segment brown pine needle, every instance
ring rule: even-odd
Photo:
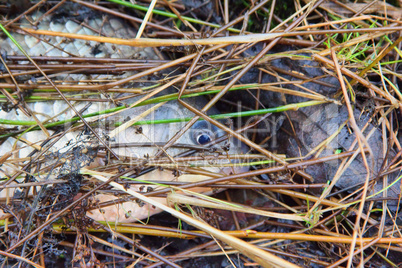
[[[196,39],[186,40],[188,39],[154,39],[150,38],[128,39],[113,38],[107,37],[89,35],[85,35],[69,33],[41,30],[37,30],[26,28],[21,28],[22,30],[33,34],[64,37],[73,39],[77,39],[122,45],[138,47],[149,47],[172,46],[183,46],[206,45],[226,45],[258,42],[270,40],[280,37],[284,37],[301,35],[322,34],[350,33],[357,32],[369,32],[392,31],[402,30],[402,26],[400,27],[363,28],[357,29],[332,30],[330,31],[326,30],[299,32],[271,33],[242,35],[234,36],[210,38]]]

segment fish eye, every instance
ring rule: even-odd
[[[195,144],[204,145],[215,139],[215,135],[214,134],[211,130],[207,129],[198,129],[193,135],[193,141]]]
[[[197,143],[201,145],[203,145],[211,141],[211,136],[207,133],[201,133],[203,134],[199,134],[196,138]]]
[[[219,133],[219,129],[216,127],[205,121],[198,121],[192,126],[190,134],[191,136],[192,141],[196,144],[200,145],[204,145],[210,142],[220,136]]]

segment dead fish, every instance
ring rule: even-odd
[[[195,115],[174,101],[159,105],[154,104],[127,109],[100,121],[100,115],[87,121],[97,121],[98,125],[94,128],[98,135],[107,141],[115,154],[120,157],[120,161],[88,155],[88,151],[95,150],[101,146],[90,131],[73,131],[66,134],[49,149],[44,159],[46,172],[35,175],[35,180],[47,180],[62,177],[69,172],[79,172],[80,169],[89,165],[93,167],[102,167],[107,161],[118,166],[128,166],[141,163],[146,166],[163,145],[185,126],[185,122],[166,124],[146,124],[139,126],[131,126],[133,119],[154,121],[160,119],[187,118]],[[96,57],[158,59],[150,48],[136,48],[76,40],[66,40],[56,37],[42,39],[17,33],[12,35],[30,56]],[[34,22],[41,17],[41,22],[36,26],[40,29],[92,35],[98,34],[93,29],[99,29],[104,35],[122,38],[135,38],[135,32],[120,19],[111,18],[106,22],[100,17],[92,18],[86,22],[90,27],[83,26],[67,17],[59,16],[55,19],[50,16],[43,17],[38,11],[30,17],[30,21]],[[131,202],[102,208],[96,208],[86,214],[93,219],[117,222],[131,222],[143,219],[160,211],[150,206]],[[243,154],[244,145],[230,139],[224,146],[217,144],[213,150],[203,150],[202,156],[208,160],[202,161],[210,173],[225,174],[241,172],[244,168],[219,167],[211,166],[211,162],[231,164],[232,160],[223,156]],[[19,140],[9,137],[0,147],[0,155],[11,155],[15,158],[29,157],[34,149],[42,150],[39,145],[48,137],[44,131],[33,131],[23,134]],[[76,116],[65,102],[57,100],[28,103],[29,110],[42,122],[63,120]],[[207,143],[223,135],[223,131],[204,121],[199,121],[176,142],[191,148],[195,146],[201,148]],[[169,169],[157,169],[139,178],[143,180],[170,181],[178,181],[203,180],[210,177],[190,174],[175,174]],[[77,81],[118,79],[124,77],[127,73],[115,77],[105,74],[92,76],[73,74],[58,74],[52,77],[66,84]],[[105,110],[115,106],[112,102],[72,102],[77,110],[84,109],[83,115]],[[19,121],[34,121],[18,108],[11,111],[0,111],[0,118]],[[23,55],[9,39],[0,39],[0,47],[9,55]],[[179,167],[173,157],[186,149],[173,146],[163,153],[171,159],[167,164]],[[93,198],[94,208],[98,202],[110,201],[119,198],[111,193],[99,192]],[[1,168],[2,176],[14,174],[20,167],[11,162],[4,162]],[[186,99],[194,108],[202,108],[206,101],[198,99]],[[139,97],[126,99],[122,104],[127,107],[136,102]],[[116,122],[130,122],[129,126],[117,128],[113,127]],[[27,20],[21,22],[21,27],[31,27]],[[139,185],[130,187],[139,191],[143,190],[144,186]],[[155,190],[159,186],[147,185],[146,190]],[[166,202],[165,198],[159,198],[159,202]],[[211,190],[201,189],[207,194]],[[213,108],[210,113],[218,113]],[[4,129],[10,126],[1,125]],[[54,131],[48,131],[51,136]]]

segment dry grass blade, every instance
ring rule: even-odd
[[[381,29],[365,28],[361,29],[345,30],[321,31],[294,32],[288,33],[277,33],[255,34],[251,34],[240,36],[219,37],[203,39],[193,39],[189,40],[185,39],[155,39],[147,38],[133,39],[129,40],[116,38],[91,36],[43,30],[36,30],[27,28],[23,28],[22,30],[32,34],[63,37],[67,38],[101,42],[122,45],[137,47],[150,47],[173,46],[220,45],[252,43],[271,40],[280,37],[296,36],[299,35],[322,34],[329,33],[327,34],[362,32],[376,32],[380,35],[378,32],[382,33],[385,31],[393,32],[402,29],[402,27],[384,27]]]
[[[150,4],[147,12],[144,18],[143,22],[140,27],[137,33],[136,38],[137,39],[139,39],[140,38],[142,34],[151,15],[157,1],[156,0],[152,0]]]
[[[0,251],[0,255],[1,255],[14,259],[21,260],[21,261],[31,265],[34,267],[39,268],[43,268],[43,266],[41,266],[27,259],[17,255],[2,251]]]
[[[352,254],[354,250],[358,234],[362,231],[358,229],[358,225],[360,221],[367,193],[369,177],[370,177],[370,172],[369,165],[367,159],[363,150],[363,146],[368,148],[371,158],[373,164],[374,162],[374,158],[373,153],[370,146],[357,125],[356,120],[354,117],[353,112],[348,95],[344,80],[340,70],[339,62],[333,49],[331,55],[333,59],[336,72],[344,95],[345,101],[348,111],[350,124],[354,131],[355,132],[361,154],[367,173],[364,183],[362,198],[362,202],[360,204],[357,216],[355,227],[353,231],[353,238],[352,245],[350,250],[351,254],[348,260],[348,266],[350,266],[352,262],[354,254]],[[324,192],[323,195],[327,194],[327,192]],[[335,184],[335,180],[331,183]],[[362,237],[359,237],[360,240]]]
[[[249,207],[239,205],[225,202],[225,203],[220,202],[217,200],[209,201],[211,200],[201,200],[197,198],[193,198],[189,196],[175,193],[171,193],[167,195],[168,204],[174,205],[178,204],[189,205],[219,209],[222,209],[231,211],[244,212],[252,214],[260,215],[272,218],[291,220],[298,221],[307,221],[306,217],[290,214],[285,214],[268,212],[256,209]],[[186,190],[185,193],[189,194],[192,193]]]

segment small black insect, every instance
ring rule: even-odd
[[[143,128],[140,126],[136,126],[135,129],[135,134],[142,134],[143,132]]]

